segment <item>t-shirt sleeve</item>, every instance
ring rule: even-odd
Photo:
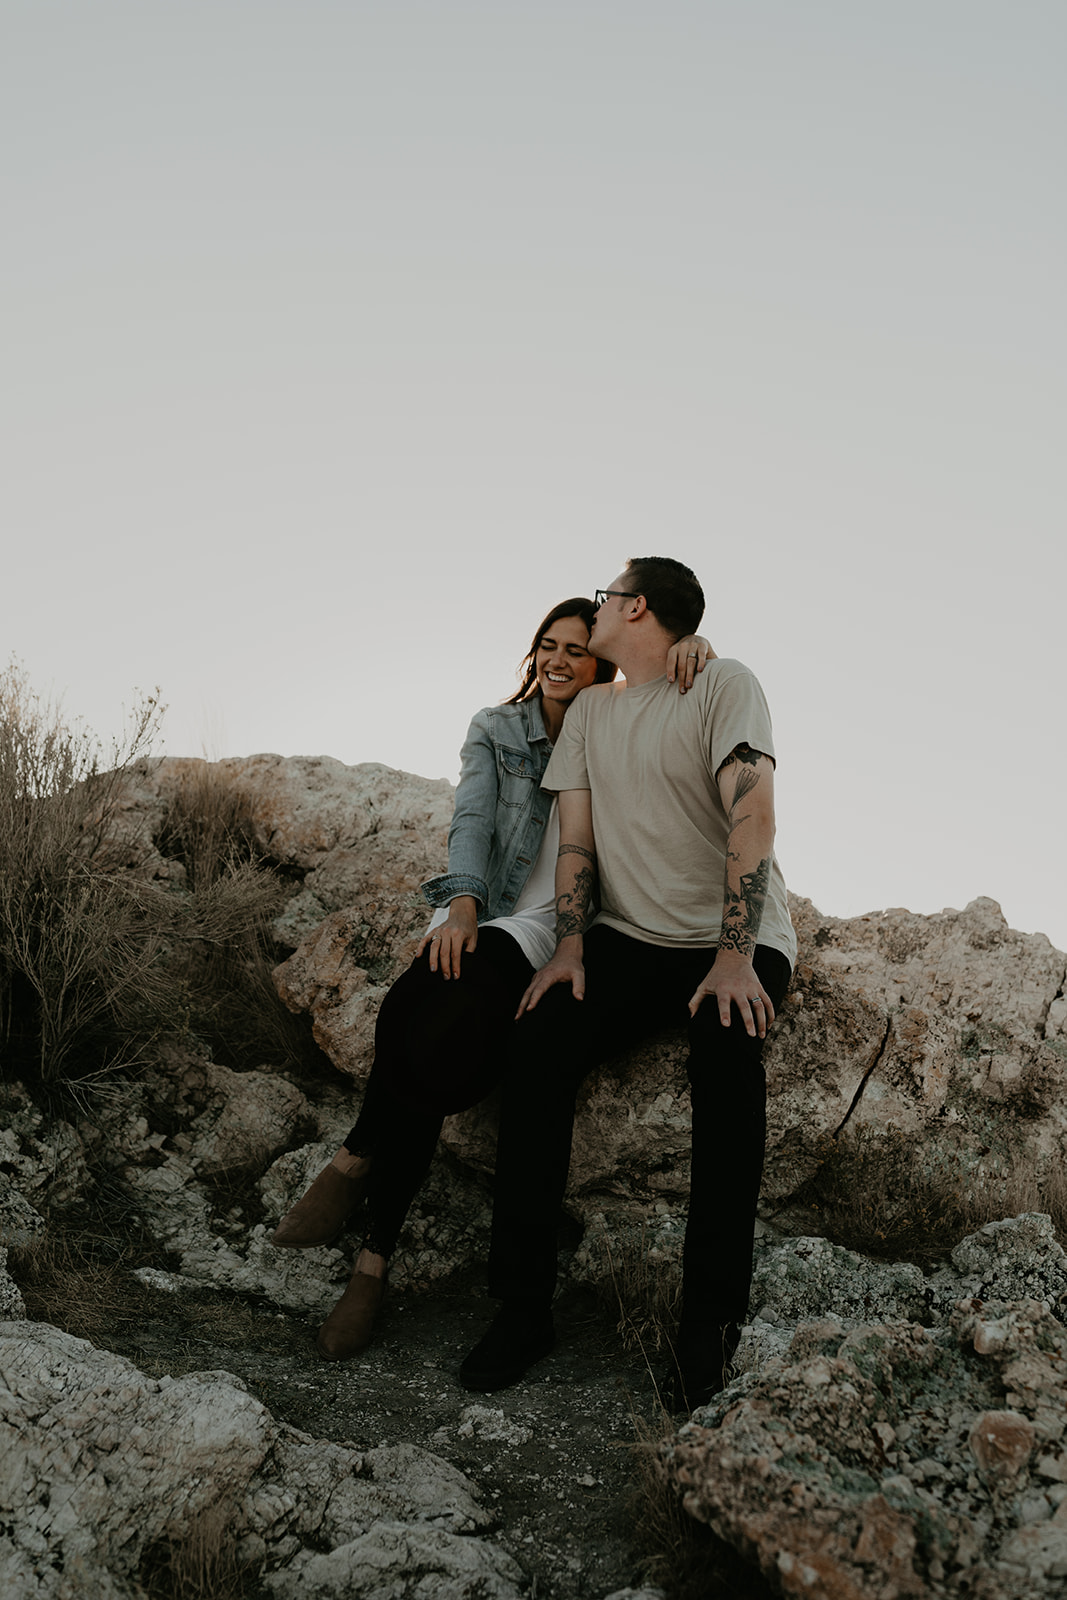
[[[738,745],[745,744],[775,760],[770,711],[760,683],[748,669],[739,666],[737,670],[723,676],[715,685],[709,707],[709,740],[712,774],[717,775],[724,761]]]
[[[583,690],[568,710],[559,738],[555,745],[540,787],[553,794],[566,790],[591,788],[586,764],[585,747],[585,707],[581,704],[588,691]]]

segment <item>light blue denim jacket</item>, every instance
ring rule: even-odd
[[[456,895],[472,895],[478,902],[478,922],[510,914],[526,882],[540,849],[553,798],[539,786],[553,748],[543,724],[540,693],[521,702],[484,708],[473,717],[461,754],[461,772],[448,839],[448,872],[421,885],[424,898],[435,908],[448,904]]]

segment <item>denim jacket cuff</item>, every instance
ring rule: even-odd
[[[479,877],[465,874],[445,874],[426,881],[420,886],[424,897],[430,906],[436,908],[449,904],[453,898],[462,895],[469,895],[474,897],[482,907],[487,907],[489,896],[487,883]]]

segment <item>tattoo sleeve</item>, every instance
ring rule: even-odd
[[[762,859],[753,871],[740,874],[740,887],[736,890],[728,880],[725,892],[719,948],[751,956],[756,944],[770,875],[770,857]],[[736,861],[736,855],[728,854],[728,860]]]
[[[735,762],[739,764],[732,798],[728,814],[729,832],[726,845],[727,867],[719,948],[751,957],[757,942],[770,876],[772,856],[764,854],[744,871],[743,857],[752,862],[754,840],[744,840],[741,832],[750,814],[743,809],[743,803],[761,781],[758,766],[763,754],[746,745],[739,745],[723,763],[724,767]],[[747,841],[749,848],[743,851],[742,847]]]
[[[555,935],[557,944],[566,937],[584,932],[590,909],[595,881],[595,855],[581,846],[573,845],[561,845],[558,855],[575,854],[583,857],[591,864],[581,866],[576,870],[570,887],[558,893],[555,904],[556,916]]]

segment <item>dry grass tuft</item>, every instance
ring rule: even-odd
[[[1067,1234],[1067,1176],[1061,1171],[1049,1172],[1041,1179],[1020,1172],[966,1173],[959,1167],[923,1165],[924,1149],[898,1129],[875,1131],[865,1126],[856,1132],[825,1138],[817,1169],[786,1203],[793,1218],[810,1216],[810,1231],[857,1252],[879,1260],[910,1261],[924,1267],[944,1259],[963,1237],[990,1222],[1032,1211],[1049,1213],[1062,1244]]]
[[[119,1325],[135,1326],[148,1309],[152,1293],[131,1276],[132,1268],[149,1263],[150,1255],[130,1245],[118,1245],[110,1232],[88,1228],[75,1232],[48,1226],[31,1245],[10,1251],[9,1269],[22,1294],[30,1320],[41,1321],[95,1343],[106,1343]]]
[[[289,1328],[236,1296],[209,1287],[172,1296],[143,1284],[131,1274],[137,1266],[158,1264],[158,1249],[121,1241],[106,1224],[73,1228],[50,1224],[32,1245],[10,1251],[9,1270],[23,1297],[29,1317],[129,1357],[149,1376],[177,1376],[218,1364],[218,1347],[246,1349],[252,1344],[290,1338]],[[166,1319],[168,1356],[161,1362],[150,1333],[154,1324]],[[185,1356],[174,1361],[174,1335],[182,1338]]]
[[[682,1290],[680,1260],[667,1259],[651,1245],[646,1231],[642,1229],[630,1239],[611,1241],[605,1237],[598,1241],[600,1268],[595,1286],[598,1299],[617,1318],[615,1331],[625,1350],[658,1355],[668,1350],[680,1314]]]
[[[235,1528],[239,1516],[233,1506],[215,1503],[191,1514],[183,1526],[157,1541],[146,1550],[139,1575],[150,1600],[248,1600],[262,1592],[258,1582],[262,1569],[262,1561],[248,1562],[240,1559]]]
[[[686,1512],[680,1491],[670,1477],[664,1454],[664,1442],[675,1432],[676,1422],[665,1410],[653,1424],[634,1416],[635,1443],[631,1446],[635,1480],[628,1510],[634,1552],[643,1582],[663,1589],[672,1600],[773,1600],[773,1593],[760,1574],[705,1524]]]

